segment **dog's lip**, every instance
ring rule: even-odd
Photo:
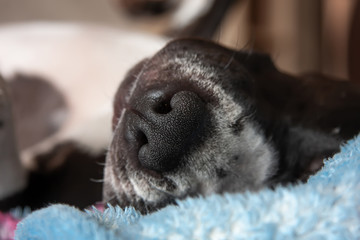
[[[150,200],[142,197],[135,192],[133,194],[129,194],[123,187],[123,192],[117,192],[116,196],[118,203],[123,207],[131,206],[135,207],[138,206],[139,200],[146,207],[153,207],[157,208],[156,205],[161,204],[165,202],[172,202],[180,197],[173,192],[176,188],[176,184],[170,179],[166,177],[160,177],[158,176],[154,177],[147,172],[143,171],[141,174],[141,178],[144,182],[139,184],[144,187],[146,185],[149,189],[147,190],[159,193],[162,197],[160,198],[161,200],[157,202],[153,202]],[[138,180],[129,175],[128,171],[125,167],[124,172],[124,176],[122,184],[131,186],[132,191],[134,191]]]

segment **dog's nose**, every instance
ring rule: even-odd
[[[126,140],[132,144],[131,148],[136,151],[139,163],[145,168],[159,172],[166,172],[175,169],[181,162],[181,157],[187,154],[190,147],[194,145],[199,140],[204,123],[205,118],[205,104],[199,96],[193,92],[187,91],[183,91],[168,95],[162,91],[151,91],[139,98],[136,104],[135,110],[131,110],[126,122]]]

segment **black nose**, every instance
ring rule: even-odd
[[[195,145],[200,140],[205,118],[205,105],[198,95],[193,92],[187,91],[178,92],[172,95],[169,95],[161,91],[150,91],[138,99],[134,107],[128,114],[126,122],[126,138],[131,146],[129,151],[136,151],[135,155],[142,166],[148,169],[160,172],[170,171],[176,168],[181,162],[181,158],[188,153],[190,148]]]

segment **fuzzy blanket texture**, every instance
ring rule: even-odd
[[[357,137],[342,147],[340,152],[326,162],[324,167],[305,184],[283,187],[279,187],[274,190],[266,189],[256,193],[243,193],[218,195],[196,198],[189,198],[178,202],[178,206],[169,206],[157,212],[144,216],[132,208],[123,210],[118,207],[109,207],[103,212],[96,209],[84,212],[70,206],[62,205],[54,205],[32,213],[18,224],[14,239],[77,239],[81,240],[126,239],[252,239],[317,239],[360,239],[360,137]]]

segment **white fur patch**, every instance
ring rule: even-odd
[[[21,153],[22,162],[30,168],[36,164],[32,162],[35,155],[49,151],[54,145],[64,141],[76,141],[87,150],[94,152],[101,151],[108,146],[111,138],[111,120],[112,112],[111,103],[116,90],[128,69],[144,57],[152,54],[163,46],[167,40],[161,37],[94,25],[78,24],[69,24],[37,22],[38,23],[4,25],[0,29],[0,62],[1,72],[8,80],[17,72],[32,75],[36,75],[46,78],[65,96],[69,109],[69,115],[64,125],[58,133],[42,142],[26,149]]]

